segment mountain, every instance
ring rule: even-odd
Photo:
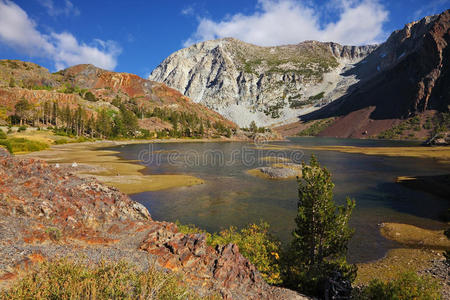
[[[147,80],[133,74],[112,72],[98,68],[92,65],[77,65],[53,74],[37,64],[15,60],[0,60],[0,124],[17,118],[16,104],[21,100],[27,100],[32,106],[25,121],[32,124],[58,125],[49,123],[49,119],[60,125],[67,122],[66,127],[74,126],[72,117],[63,119],[64,108],[68,107],[74,114],[79,107],[86,116],[82,123],[86,127],[90,117],[96,118],[103,110],[107,112],[111,122],[118,122],[117,118],[122,110],[132,112],[138,120],[139,128],[145,129],[151,132],[161,132],[165,134],[213,136],[229,135],[235,129],[236,125],[215,112],[200,104],[195,103],[177,91],[168,87],[164,84]],[[50,112],[48,107],[57,104],[59,108],[58,112]]]
[[[406,124],[414,122],[423,128],[415,128],[420,132],[432,118],[434,123],[437,115],[445,119],[449,110],[450,100],[450,71],[449,67],[450,53],[450,9],[438,15],[426,17],[418,21],[407,24],[403,29],[393,32],[387,40],[351,69],[346,72],[345,76],[355,76],[361,80],[352,88],[350,92],[334,102],[317,111],[301,117],[304,121],[334,117],[335,121],[318,135],[326,136],[351,137],[374,136],[385,131],[393,130],[402,131]]]
[[[300,114],[312,111],[327,103],[332,101],[345,94],[349,86],[358,81],[355,75],[343,75],[342,73],[374,50],[376,46],[344,46],[334,43],[324,43],[313,41],[307,41],[299,44],[273,47],[262,47],[250,44],[231,38],[226,38],[199,43],[178,51],[166,58],[150,75],[149,79],[165,83],[197,102],[204,104],[241,126],[248,126],[252,120],[259,125],[281,124],[295,121]]]

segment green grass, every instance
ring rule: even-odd
[[[66,260],[43,263],[38,270],[26,276],[9,289],[0,293],[0,299],[87,299],[91,300],[100,299],[201,299],[188,288],[180,275],[159,270],[155,267],[150,267],[148,271],[141,271],[134,266],[124,262],[108,263],[103,262],[98,265],[88,265]]]
[[[10,153],[15,153],[32,152],[44,150],[48,148],[49,146],[48,144],[41,142],[30,140],[23,138],[8,138],[6,139],[0,139],[0,145],[2,145],[6,147]]]
[[[413,272],[401,273],[396,279],[390,281],[384,282],[380,280],[374,280],[370,282],[368,286],[354,290],[352,298],[360,300],[373,299],[378,299],[382,300],[395,299],[401,300],[402,299],[433,300],[441,299],[440,285],[439,285],[438,281],[430,276],[420,276]]]
[[[328,127],[334,122],[334,119],[332,118],[328,118],[330,119],[324,119],[316,121],[316,122],[306,129],[298,133],[299,136],[315,136]]]
[[[0,130],[0,140],[8,138],[7,137],[7,136],[5,132],[1,129]]]

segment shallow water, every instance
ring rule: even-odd
[[[395,243],[381,237],[376,224],[387,221],[402,222],[430,228],[442,228],[445,224],[438,221],[439,214],[448,207],[448,200],[420,191],[412,190],[394,182],[396,176],[413,175],[436,175],[450,172],[450,167],[428,159],[389,157],[342,153],[332,151],[282,150],[282,146],[306,145],[310,146],[329,145],[364,146],[405,146],[405,152],[408,146],[413,146],[418,144],[404,142],[319,138],[293,138],[286,142],[270,143],[281,146],[275,150],[256,150],[253,144],[236,142],[228,143],[180,143],[141,145],[127,145],[116,148],[122,158],[137,160],[148,167],[144,172],[151,174],[168,174],[183,173],[199,177],[207,181],[203,185],[136,194],[130,197],[146,206],[154,219],[194,224],[211,232],[233,225],[238,227],[261,220],[269,222],[275,235],[285,242],[289,240],[293,228],[297,202],[296,180],[277,181],[258,178],[247,175],[245,171],[253,168],[271,164],[259,158],[266,156],[281,156],[291,158],[295,161],[308,160],[312,153],[316,154],[321,165],[326,167],[331,171],[335,185],[335,198],[338,203],[344,203],[346,196],[356,199],[356,206],[350,223],[355,229],[355,234],[349,246],[349,259],[353,262],[367,261],[382,257],[388,249],[395,247]]]

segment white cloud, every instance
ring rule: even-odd
[[[207,18],[200,18],[196,31],[183,45],[188,46],[196,42],[225,37],[233,37],[251,43],[263,46],[270,46],[288,44],[295,44],[305,40],[333,41],[343,44],[359,45],[378,42],[385,37],[382,27],[383,23],[387,21],[388,11],[376,0],[332,0],[323,8],[314,7],[306,1],[286,0],[259,0],[254,13],[250,15],[235,14],[217,22]],[[337,21],[324,24],[320,22],[325,13],[332,13],[338,15]]]
[[[64,15],[68,16],[72,15],[77,16],[81,13],[80,12],[77,7],[74,6],[72,2],[68,0],[64,0],[63,3],[63,7],[56,7],[53,0],[39,0],[39,3],[47,9],[47,13],[51,16],[56,16],[64,14]]]
[[[117,43],[113,41],[104,41],[96,38],[91,45],[80,42],[70,33],[66,32],[59,33],[53,32],[47,35],[38,31],[36,23],[28,17],[26,12],[13,2],[6,0],[0,0],[0,42],[31,56],[44,57],[53,61],[56,69],[61,69],[75,64],[88,63],[92,63],[99,67],[107,69],[114,69],[117,64],[117,58],[121,51]]]
[[[189,16],[194,14],[194,8],[192,6],[189,6],[185,7],[185,8],[181,10],[181,14],[184,15]]]

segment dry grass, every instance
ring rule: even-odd
[[[161,190],[171,188],[183,186],[191,186],[205,183],[203,180],[193,176],[180,174],[176,174],[174,175],[141,175],[97,176],[95,177],[100,181],[108,185],[114,186],[124,193],[129,194],[141,193],[141,192]]]
[[[388,239],[394,240],[406,246],[405,248],[394,249],[389,251],[385,257],[379,260],[358,265],[358,274],[355,284],[366,284],[373,279],[378,279],[385,281],[395,279],[399,273],[408,272],[410,271],[415,272],[431,267],[432,260],[437,259],[442,259],[442,250],[450,250],[450,242],[445,236],[442,231],[438,231],[423,229],[412,225],[395,223],[383,223],[380,229],[381,234]]]
[[[92,300],[99,299],[202,299],[190,290],[180,275],[159,270],[155,267],[150,267],[148,271],[142,271],[124,262],[112,263],[101,263],[95,266],[89,266],[76,262],[62,260],[53,262],[44,262],[37,271],[30,273],[20,280],[11,288],[6,291],[0,292],[0,299],[88,299]]]
[[[371,280],[376,279],[386,281],[396,279],[399,273],[412,271],[415,272],[431,267],[431,260],[442,258],[438,252],[440,251],[424,249],[398,248],[400,249],[391,249],[384,258],[373,262],[358,264],[358,270],[357,277],[355,281],[356,285],[368,284]]]
[[[261,157],[260,160],[272,163],[277,163],[290,162],[291,160],[291,159],[284,157],[271,156],[267,156],[265,157]]]
[[[380,229],[381,234],[385,237],[392,240],[396,241],[404,245],[415,247],[422,247],[434,249],[446,250],[450,250],[450,241],[444,234],[444,230],[439,230],[439,231],[423,229],[412,225],[395,223],[383,223]]]
[[[450,163],[450,147],[381,147],[365,147],[343,146],[318,146],[316,147],[300,147],[303,149],[319,150],[332,151],[337,151],[347,153],[356,153],[370,155],[376,155],[396,157],[408,157],[425,158],[434,159],[442,163]]]
[[[336,151],[346,153],[387,156],[394,157],[410,157],[434,159],[441,163],[450,164],[450,147],[441,146],[437,147],[428,147],[424,146],[410,147],[367,147],[345,146],[290,146],[268,145],[255,147],[255,149],[266,150],[283,150],[302,149],[324,151]]]
[[[262,169],[256,168],[255,169],[251,169],[246,171],[246,173],[252,176],[258,177],[263,179],[278,180],[280,179],[273,178],[268,175],[265,173],[260,170]]]
[[[191,186],[204,183],[203,180],[193,176],[183,174],[153,175],[144,175],[140,172],[146,167],[136,163],[136,161],[123,160],[116,156],[118,152],[109,150],[105,150],[101,148],[113,146],[124,143],[106,142],[91,143],[69,144],[54,146],[49,150],[33,153],[28,156],[30,156],[46,160],[51,163],[70,164],[75,162],[80,166],[73,170],[83,177],[93,176],[102,182],[108,185],[113,186],[125,193],[130,194],[159,190],[183,186]]]

